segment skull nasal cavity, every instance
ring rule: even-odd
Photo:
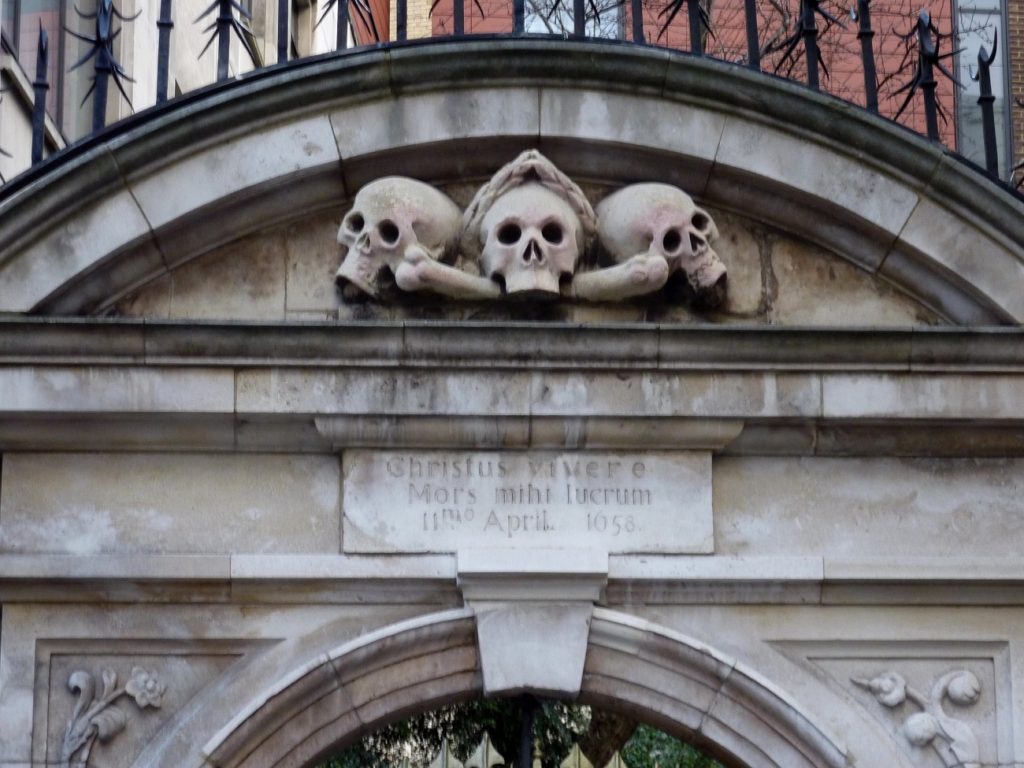
[[[499,242],[505,245],[511,245],[517,243],[521,237],[521,230],[519,226],[513,223],[504,224],[498,231],[497,236]]]
[[[706,242],[702,238],[690,232],[689,236],[691,251],[696,255],[700,249],[702,249]]]
[[[544,261],[544,255],[536,241],[531,239],[523,253],[523,261],[528,262],[535,261],[539,263]]]
[[[378,230],[382,241],[387,244],[396,244],[399,238],[399,230],[397,225],[388,219],[379,223]]]
[[[682,240],[680,232],[675,229],[670,229],[663,235],[663,247],[666,252],[673,252],[677,250],[681,244]]]

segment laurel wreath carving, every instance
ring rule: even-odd
[[[482,248],[479,236],[482,221],[496,200],[510,190],[528,183],[539,183],[566,201],[580,219],[584,234],[584,252],[589,254],[595,241],[597,230],[597,218],[593,208],[580,187],[536,150],[527,150],[495,173],[491,180],[480,188],[464,213],[460,241],[462,252],[475,258],[480,255]]]

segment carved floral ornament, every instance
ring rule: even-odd
[[[68,688],[79,696],[64,734],[61,761],[66,768],[87,768],[92,748],[96,741],[108,742],[125,729],[128,722],[128,714],[114,703],[123,696],[131,697],[141,710],[149,707],[160,708],[166,688],[155,672],[135,666],[125,686],[118,686],[118,676],[113,670],[102,671],[102,690],[97,696],[95,676],[85,671],[75,671],[69,677]]]
[[[681,280],[696,304],[714,307],[724,298],[727,271],[710,244],[719,236],[712,218],[679,188],[659,183],[632,184],[604,198],[595,210],[579,187],[536,150],[529,150],[505,166],[480,188],[464,212],[441,191],[414,179],[394,176],[377,179],[360,189],[338,232],[338,241],[344,248],[344,257],[336,276],[345,301],[385,298],[392,284],[405,293],[424,291],[462,300],[541,300],[564,299],[596,302],[619,301],[660,291],[671,280]]]
[[[852,683],[869,691],[880,704],[892,709],[900,707],[906,702],[911,702],[921,710],[905,717],[900,730],[911,744],[918,748],[933,747],[947,768],[980,768],[980,755],[978,741],[970,727],[962,721],[949,715],[943,707],[943,702],[947,700],[957,707],[967,707],[977,703],[981,693],[981,683],[972,671],[960,669],[945,673],[935,681],[928,697],[911,687],[902,675],[894,671],[887,671],[870,679],[853,678]]]

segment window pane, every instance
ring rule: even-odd
[[[86,93],[92,85],[94,75],[93,58],[72,72],[65,71],[63,78],[62,98],[61,126],[67,136],[73,140],[81,137],[91,132],[92,120],[92,103],[91,96],[83,105],[82,101]],[[70,7],[66,20],[68,28],[91,39],[95,32],[95,20],[83,18],[75,11],[75,6],[84,13],[94,13],[96,9],[95,0],[76,0],[74,6]],[[63,37],[65,70],[69,69],[90,51],[91,45],[64,32]],[[108,87],[113,91],[115,86],[111,83]]]
[[[19,39],[17,43],[19,59],[23,69],[30,79],[35,79],[40,24],[47,31],[49,38],[49,51],[47,71],[47,80],[52,86],[48,94],[47,107],[50,114],[56,114],[58,89],[54,87],[59,77],[59,45],[62,37],[60,4],[59,0],[21,0],[20,4]]]
[[[574,19],[573,0],[526,0],[525,30],[529,33],[554,34],[568,35],[574,32]],[[622,37],[622,6],[620,0],[586,0],[585,5],[585,32],[587,36],[617,39]]]
[[[16,45],[15,31],[16,0],[0,0],[0,28],[4,37],[9,41],[11,45]]]
[[[981,109],[977,102],[980,94],[980,84],[972,78],[978,71],[977,56],[982,45],[990,54],[998,34],[997,56],[990,69],[992,89],[995,100],[993,105],[996,128],[996,137],[999,159],[1000,175],[1005,176],[1007,169],[1005,125],[1008,119],[1006,114],[1005,41],[1000,0],[961,0],[958,7],[959,34],[958,78],[965,88],[958,93],[957,106],[957,151],[984,167],[985,159]]]

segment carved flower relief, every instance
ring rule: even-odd
[[[964,706],[976,703],[980,697],[981,685],[977,677],[970,671],[962,670],[954,674],[947,683],[946,694],[950,700],[957,704]]]
[[[878,701],[888,707],[895,707],[903,703],[906,698],[906,681],[900,674],[893,672],[887,672],[873,678],[862,685],[868,688]],[[855,683],[862,684],[857,679]]]
[[[158,709],[162,703],[162,698],[166,690],[166,685],[160,682],[155,672],[138,667],[134,667],[131,672],[131,677],[125,687],[126,693],[133,698],[140,708],[151,706]]]
[[[894,671],[888,671],[869,679],[851,678],[854,684],[869,691],[879,703],[889,708],[896,708],[908,701],[916,705],[921,711],[905,716],[900,729],[909,743],[918,748],[933,747],[948,768],[980,768],[980,752],[977,737],[967,723],[949,714],[943,707],[944,699],[960,707],[970,706],[978,702],[981,692],[981,683],[973,672],[961,669],[945,673],[935,681],[928,697],[909,686],[903,676]]]
[[[97,680],[91,673],[80,670],[71,673],[68,682],[69,689],[78,696],[71,718],[66,726],[62,747],[62,763],[69,768],[86,768],[95,742],[108,742],[124,730],[128,723],[128,714],[116,705],[117,700],[123,696],[130,696],[140,709],[161,707],[166,687],[158,678],[155,672],[135,666],[125,687],[118,687],[118,675],[112,670],[103,670],[100,677],[103,689],[97,694]]]

